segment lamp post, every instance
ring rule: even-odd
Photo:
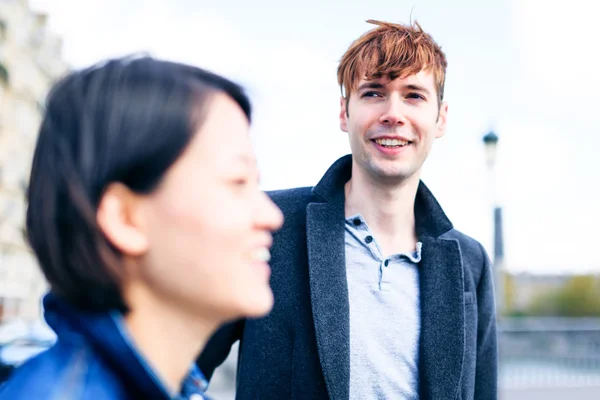
[[[497,149],[499,138],[492,130],[483,137],[486,154],[486,160],[488,169],[489,183],[491,188],[493,212],[493,241],[494,245],[493,252],[493,271],[495,279],[496,305],[498,315],[501,315],[504,310],[504,278],[503,274],[504,264],[504,251],[502,217],[502,209],[500,205],[496,181]]]

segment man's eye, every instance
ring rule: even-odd
[[[378,92],[368,91],[370,92],[366,92],[360,97],[381,97],[381,96]]]
[[[413,99],[426,100],[424,96],[418,93],[411,93],[409,94],[408,94],[407,98]]]

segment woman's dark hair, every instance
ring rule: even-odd
[[[26,224],[27,237],[53,293],[81,308],[99,311],[112,309],[127,310],[120,292],[122,269],[120,252],[109,243],[96,222],[97,207],[104,190],[111,183],[119,181],[137,193],[149,193],[158,185],[166,171],[178,159],[202,123],[214,93],[225,93],[237,103],[250,121],[251,105],[242,88],[222,77],[195,67],[144,57],[132,56],[108,61],[70,74],[57,83],[50,91],[35,150],[29,185]]]

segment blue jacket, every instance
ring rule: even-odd
[[[17,369],[0,389],[0,400],[78,400],[181,399],[202,399],[206,381],[197,368],[193,366],[180,396],[173,398],[133,346],[124,329],[122,315],[116,312],[110,313],[89,313],[78,310],[49,293],[44,299],[45,318],[47,322],[57,334],[57,341],[53,347],[26,362]]]
[[[349,396],[350,368],[349,303],[345,261],[344,224],[344,186],[351,176],[351,157],[347,155],[334,164],[315,187],[279,191],[269,194],[286,216],[284,226],[274,236],[271,263],[272,272],[271,283],[275,298],[274,308],[266,318],[241,321],[224,326],[209,342],[198,362],[208,378],[228,354],[232,343],[240,339],[237,384],[237,399],[320,399],[347,400]],[[420,399],[463,399],[492,400],[497,398],[497,348],[492,273],[487,255],[479,242],[455,230],[428,188],[421,182],[414,202],[417,237],[423,244],[419,273],[421,300],[421,328],[419,365]]]

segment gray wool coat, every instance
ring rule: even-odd
[[[345,264],[344,227],[344,185],[351,177],[351,155],[335,161],[316,187],[271,192],[270,196],[285,214],[285,225],[275,234],[271,263],[272,272],[271,283],[275,298],[274,308],[266,318],[236,321],[221,328],[211,339],[197,363],[208,379],[227,356],[233,343],[240,340],[237,386],[237,399],[321,399],[344,400],[349,398],[350,363],[349,336],[349,303]],[[415,212],[417,237],[423,244],[420,265],[421,323],[419,374],[421,399],[469,399],[484,400],[497,398],[497,342],[492,273],[487,255],[480,243],[455,229],[427,187],[421,182],[416,195]]]

